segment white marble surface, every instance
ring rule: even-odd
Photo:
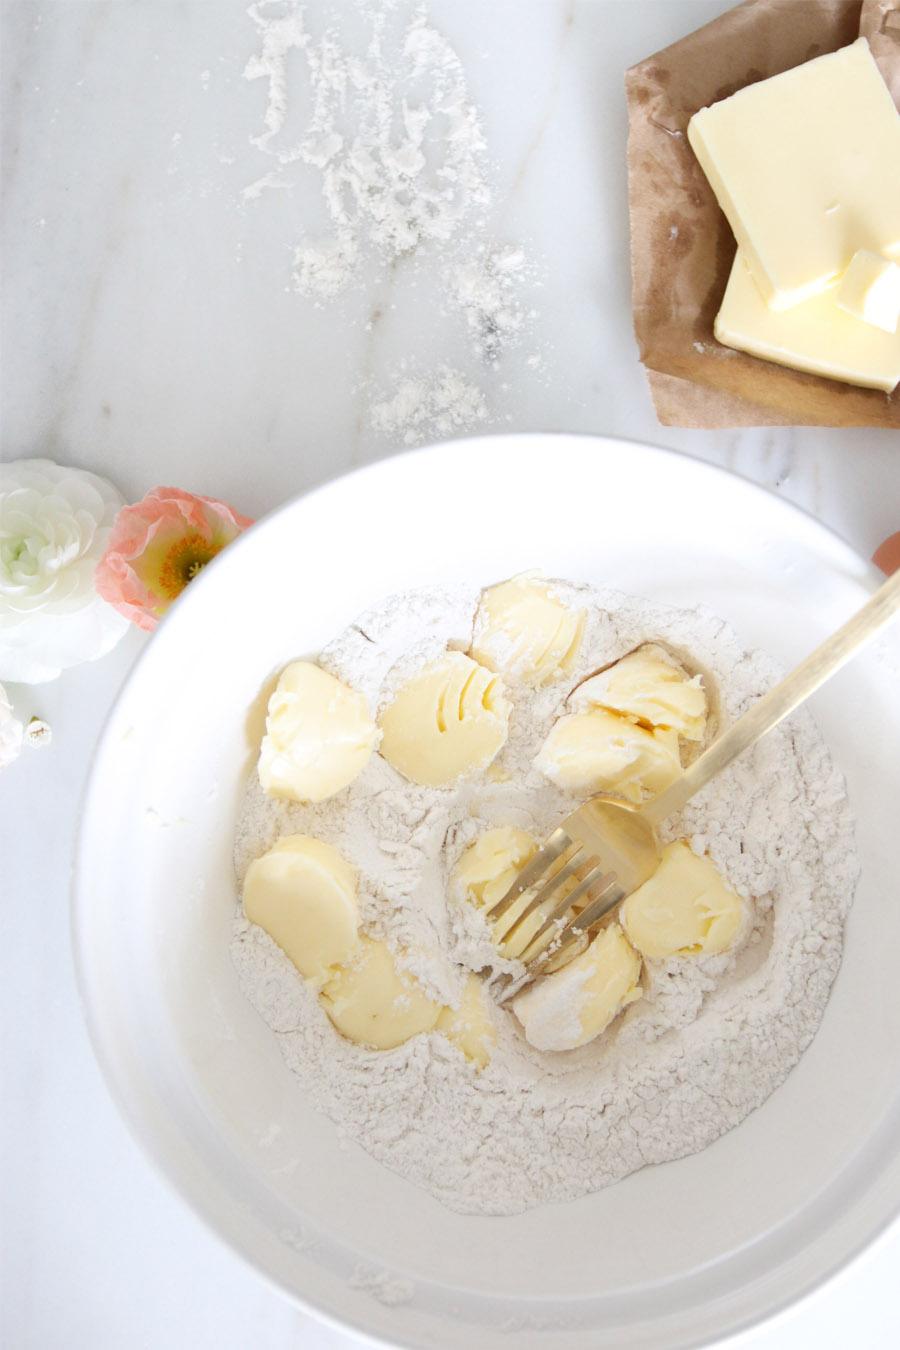
[[[242,203],[241,190],[273,167],[249,139],[260,132],[266,91],[241,75],[258,37],[241,1],[9,3],[3,5],[2,457],[44,454],[106,473],[133,499],[159,481],[221,496],[254,515],[321,480],[396,449],[404,438],[374,432],[370,412],[405,360],[421,372],[449,362],[484,393],[486,414],[478,429],[554,429],[610,432],[664,444],[737,470],[802,505],[867,553],[900,524],[900,447],[890,432],[807,430],[691,432],[658,427],[636,357],[629,321],[622,72],[629,65],[726,8],[718,0],[432,0],[429,12],[461,57],[487,135],[493,200],[486,231],[499,244],[524,246],[541,282],[524,286],[521,303],[535,310],[522,343],[491,370],[475,357],[462,319],[439,304],[440,261],[426,257],[385,269],[371,263],[338,301],[317,306],[291,288],[291,253],[300,236],[323,230],[320,176],[295,165],[285,186]],[[23,756],[0,783],[0,859],[4,892],[0,987],[4,1049],[3,1174],[5,1224],[0,1342],[33,1350],[90,1345],[92,1350],[327,1347],[351,1344],[293,1309],[220,1247],[165,1188],[128,1138],[101,1084],[80,1018],[69,959],[66,889],[78,796],[102,717],[143,640],[135,631],[110,658],[39,689],[15,691],[20,711],[48,715],[56,733],[52,748]],[[825,1291],[740,1343],[752,1347],[886,1346],[900,1339],[900,1315],[894,1293],[900,1234],[896,1229]],[[358,5],[308,2],[309,23],[359,24]],[[287,67],[293,116],[304,116],[304,69],[293,58]]]

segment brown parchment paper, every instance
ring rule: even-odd
[[[732,232],[687,141],[686,126],[693,113],[747,85],[853,42],[860,32],[866,36],[896,102],[900,107],[900,0],[747,0],[723,16],[628,70],[625,79],[629,121],[628,164],[634,327],[659,419],[663,424],[702,428],[775,425],[807,425],[900,427],[900,387],[892,396],[793,371],[722,346],[713,337],[713,322],[723,295],[736,247]]]

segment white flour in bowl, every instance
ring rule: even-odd
[[[305,1095],[377,1159],[461,1212],[501,1214],[598,1190],[642,1166],[694,1153],[740,1122],[781,1083],[815,1034],[840,962],[843,924],[859,871],[844,783],[807,712],[800,712],[729,769],[663,831],[665,838],[688,837],[696,850],[706,850],[732,887],[750,902],[752,918],[740,947],[726,955],[645,962],[645,995],[592,1044],[564,1054],[544,1054],[527,1045],[512,1014],[496,1008],[498,1043],[489,1066],[480,1073],[439,1032],[419,1036],[391,1052],[370,1052],[341,1038],[291,963],[263,931],[237,916],[231,953],[245,993],[274,1034]],[[575,683],[645,641],[661,639],[709,674],[720,727],[733,720],[778,677],[775,665],[761,653],[747,652],[727,625],[704,610],[680,611],[610,591],[554,583],[564,600],[589,610],[584,640],[572,678],[533,693],[514,686],[509,742],[495,764],[509,780],[480,779],[448,790],[410,785],[376,754],[353,786],[328,802],[309,807],[266,799],[254,777],[248,788],[234,847],[237,876],[281,834],[304,831],[332,843],[360,870],[360,911],[366,930],[390,942],[436,1000],[456,1003],[468,970],[502,969],[479,913],[450,896],[448,878],[463,849],[488,827],[511,823],[543,836],[575,803],[534,771],[531,761]],[[434,590],[396,597],[360,619],[320,655],[320,662],[379,706],[402,679],[447,646],[469,644],[478,594]]]

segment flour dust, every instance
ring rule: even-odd
[[[492,403],[505,386],[488,380],[528,338],[529,351],[521,350],[523,372],[533,380],[545,363],[532,342],[540,273],[521,245],[492,237],[490,225],[493,200],[488,152],[481,116],[471,97],[466,71],[452,45],[429,21],[426,5],[365,2],[343,5],[313,17],[295,0],[260,0],[248,9],[259,45],[244,67],[245,79],[264,83],[266,99],[261,128],[250,140],[270,167],[243,188],[241,203],[256,203],[270,191],[298,186],[307,217],[292,252],[291,284],[305,299],[321,306],[372,280],[391,296],[420,277],[437,291],[420,308],[444,358],[431,367],[411,350],[392,368],[387,382],[365,380],[366,420],[375,433],[405,443],[470,429],[499,416]]]

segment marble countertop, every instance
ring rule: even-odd
[[[296,247],[329,231],[322,170],[307,159],[283,165],[262,149],[268,80],[243,78],[261,35],[243,0],[6,3],[3,7],[2,457],[46,455],[105,473],[133,500],[157,482],[210,493],[255,516],[330,476],[436,435],[439,414],[419,416],[407,395],[449,368],[471,396],[453,405],[454,429],[600,431],[666,445],[737,471],[814,513],[866,555],[900,524],[900,462],[896,434],[871,430],[776,429],[702,432],[665,428],[656,423],[630,325],[622,74],[625,68],[727,8],[713,0],[429,0],[430,21],[454,50],[487,139],[483,175],[491,199],[475,214],[486,246],[513,260],[516,336],[489,362],[478,352],[468,311],[447,302],[440,248],[390,260],[364,249],[356,275],[340,296],[311,296],[296,289]],[[92,1346],[92,1350],[335,1347],[353,1343],[293,1309],[225,1251],[172,1196],[131,1142],[100,1082],[77,1005],[68,946],[67,880],[77,804],[94,740],[115,692],[145,639],[134,630],[108,659],[16,696],[21,710],[45,715],[55,727],[52,747],[27,754],[3,777],[0,839],[5,903],[0,990],[6,1059],[2,1159],[7,1227],[0,1340],[21,1347]],[[754,1347],[886,1345],[900,1338],[894,1287],[900,1236],[897,1227],[827,1289],[739,1343]],[[307,23],[317,38],[331,24],[353,41],[371,20],[372,4],[307,2]],[[279,136],[312,114],[304,52],[286,53],[287,120]],[[413,11],[401,0],[390,22]]]

